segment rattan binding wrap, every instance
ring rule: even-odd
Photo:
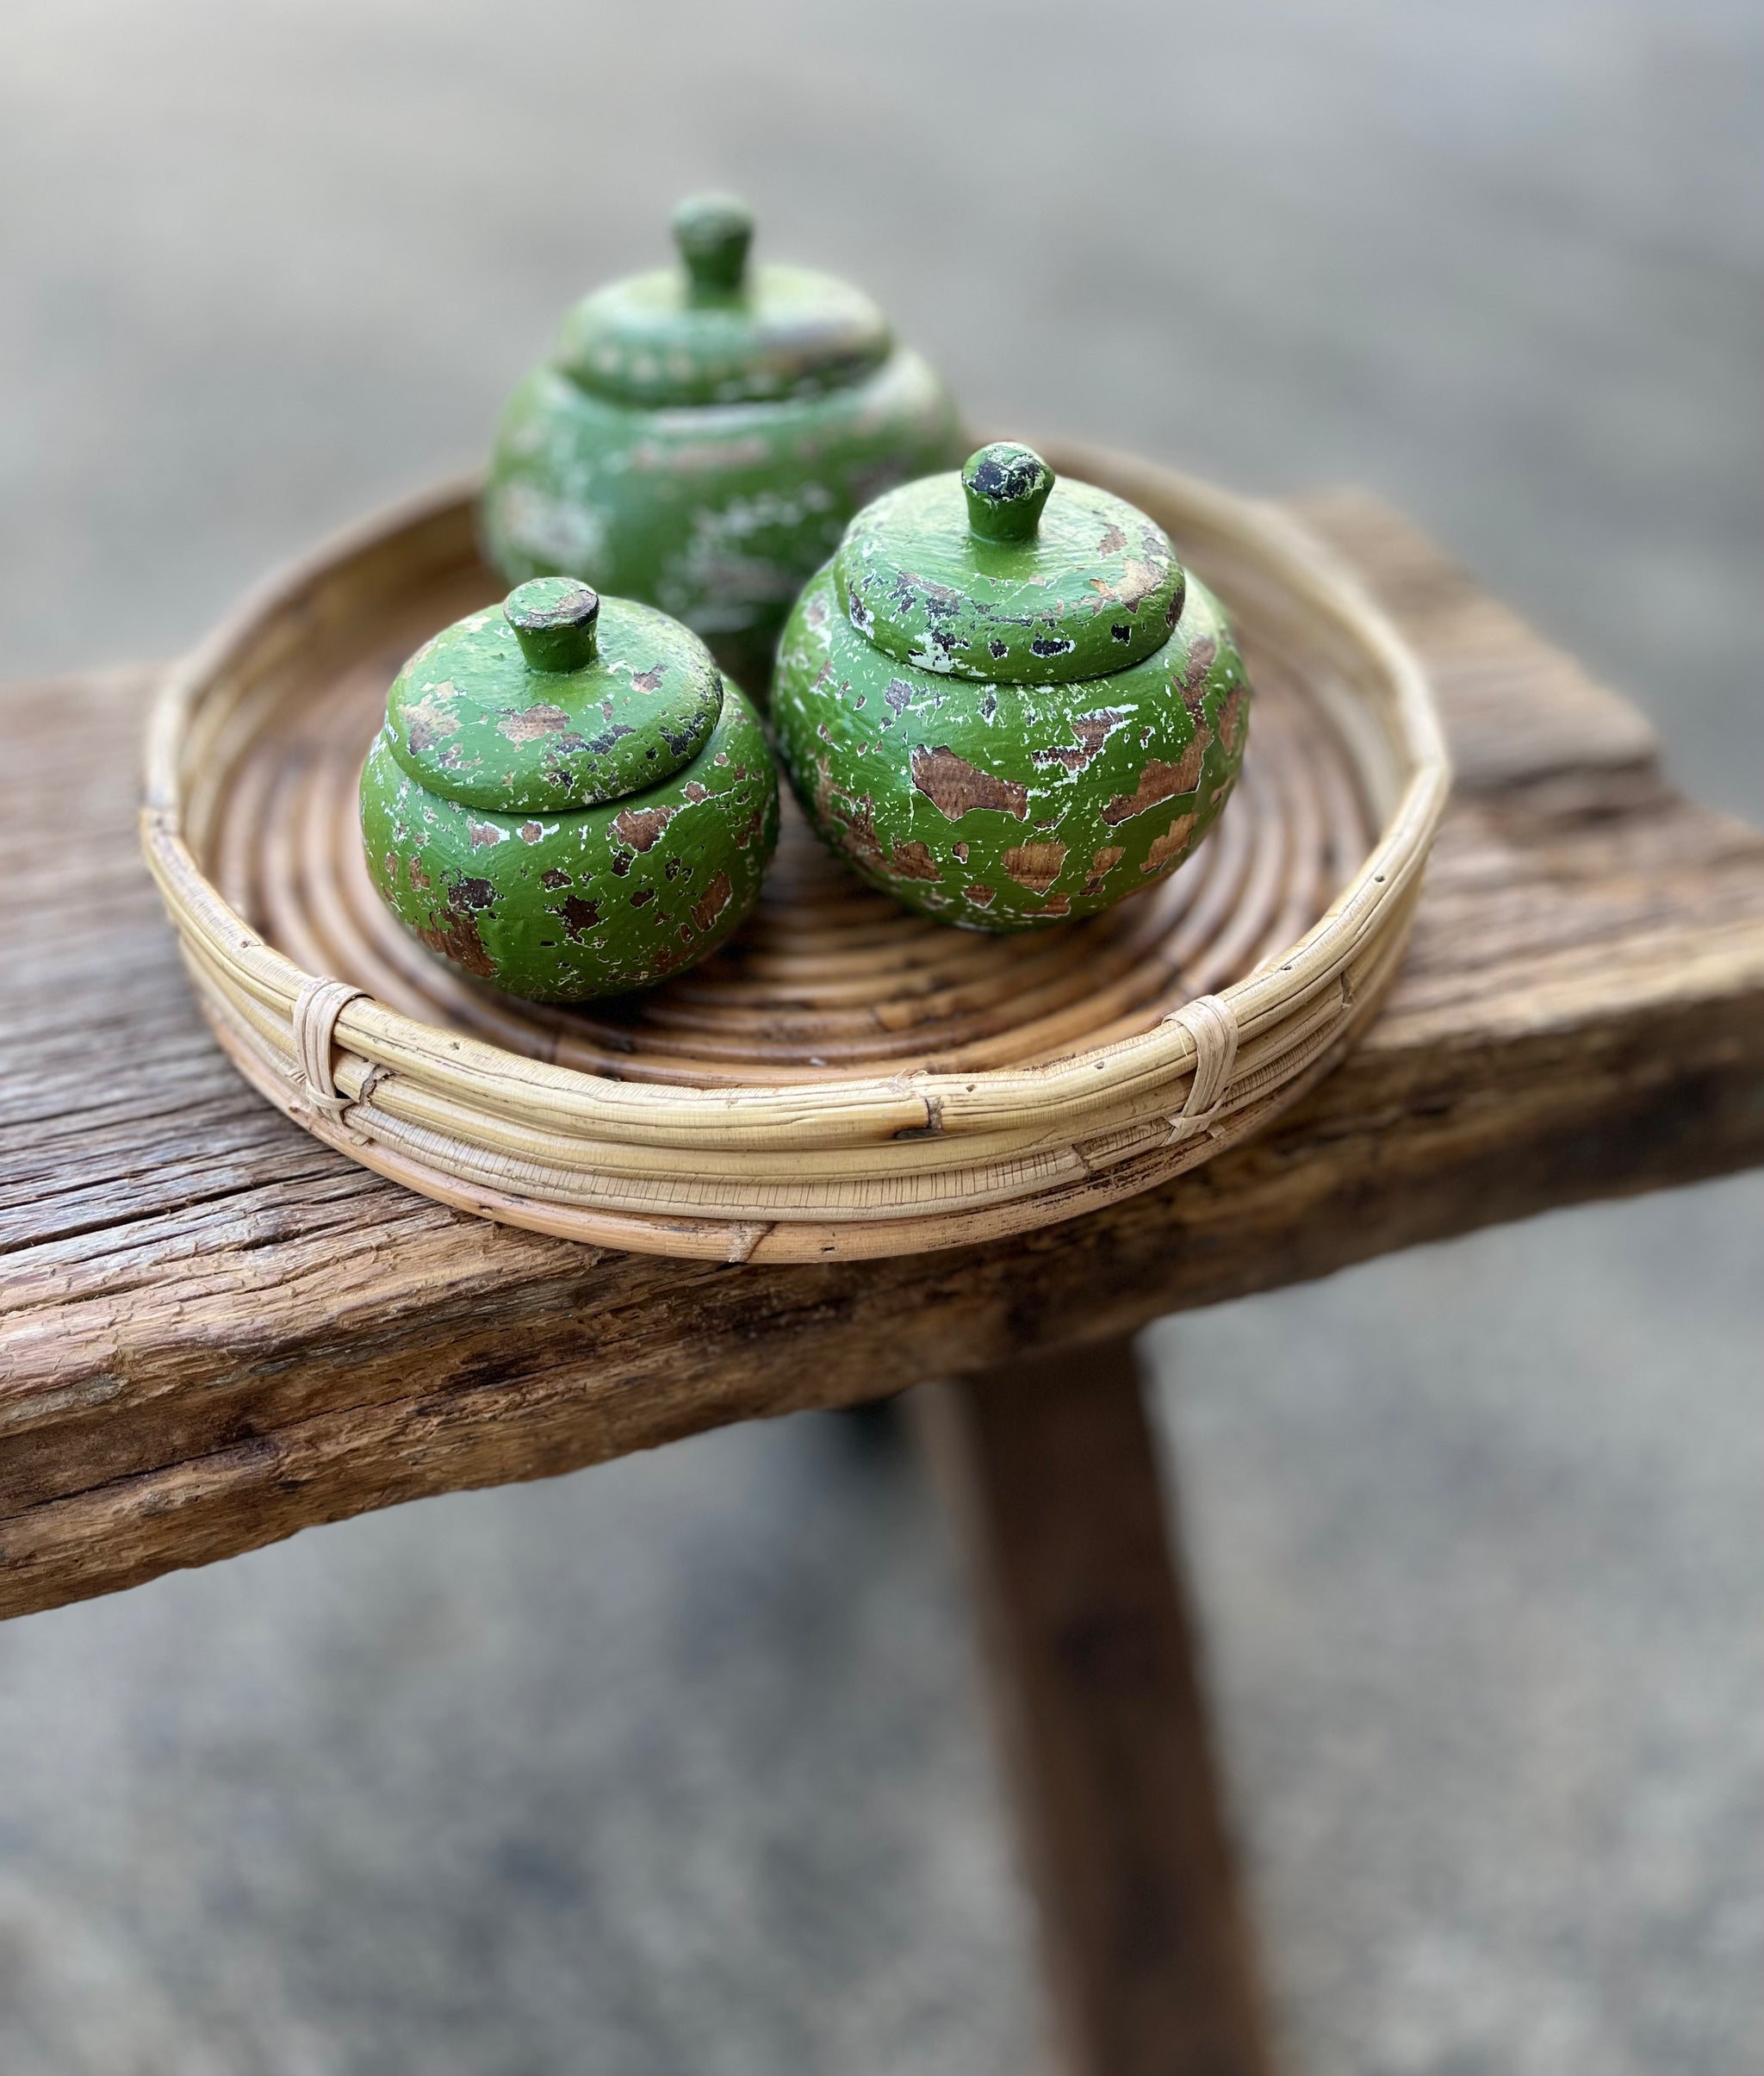
[[[640,1251],[716,1259],[810,1260],[937,1249],[1052,1222],[1159,1182],[1253,1132],[1337,1060],[1394,973],[1450,780],[1444,748],[1423,670],[1350,573],[1287,515],[1149,465],[1085,450],[1051,448],[1056,469],[1111,488],[1157,517],[1234,614],[1258,690],[1244,786],[1214,836],[1174,880],[1092,922],[1014,939],[983,939],[909,917],[845,875],[797,826],[789,830],[761,913],[724,954],[640,1004],[536,1011],[457,979],[404,939],[363,894],[352,824],[353,781],[392,671],[434,627],[495,594],[472,548],[469,488],[453,486],[333,544],[259,593],[166,681],[150,724],[143,843],[215,1035],[250,1081],[294,1118],[361,1163],[450,1205],[538,1231]]]

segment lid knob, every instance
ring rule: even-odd
[[[597,623],[601,605],[598,594],[587,585],[573,578],[551,576],[531,579],[509,594],[503,608],[505,618],[514,631],[529,667],[552,674],[575,671],[594,661],[598,653]]]
[[[743,286],[748,251],[755,227],[753,214],[746,204],[728,195],[709,194],[687,197],[676,207],[672,221],[673,235],[689,276],[693,302],[725,301],[740,294]]]
[[[1032,449],[1013,443],[994,443],[972,455],[961,471],[971,532],[980,539],[998,542],[1023,542],[1035,538],[1042,512],[1055,480],[1050,467]]]

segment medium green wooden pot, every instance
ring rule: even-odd
[[[726,939],[752,908],[778,833],[777,776],[757,713],[694,635],[650,606],[598,594],[574,579],[547,577],[519,586],[506,601],[448,626],[411,658],[388,691],[387,718],[364,765],[360,792],[362,836],[371,879],[388,906],[428,948],[475,977],[533,1001],[573,1001],[643,987],[698,961]]]
[[[1189,855],[1223,807],[1241,768],[1250,692],[1235,640],[1218,600],[1182,568],[1164,531],[1127,502],[1087,484],[1060,482],[1030,449],[1002,444],[979,450],[961,470],[915,482],[878,500],[854,520],[835,556],[810,583],[786,625],[773,691],[773,728],[794,787],[817,832],[865,877],[909,906],[944,921],[991,930],[1017,930],[1101,911],[1171,871]]]
[[[804,581],[835,547],[848,519],[886,488],[953,463],[961,452],[957,413],[948,393],[920,356],[896,344],[883,314],[867,297],[838,279],[792,266],[747,264],[753,219],[741,203],[710,196],[683,202],[674,221],[681,266],[615,283],[586,297],[566,318],[552,357],[518,387],[501,420],[480,520],[486,555],[511,581],[548,572],[575,575],[606,591],[655,603],[705,637],[725,668],[763,698],[780,629]]]

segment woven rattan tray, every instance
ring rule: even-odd
[[[1338,1060],[1394,973],[1449,782],[1446,757],[1424,672],[1351,575],[1286,515],[1146,464],[1078,448],[1048,448],[1055,469],[1116,490],[1155,516],[1233,612],[1257,693],[1243,783],[1215,833],[1173,878],[1100,917],[1023,936],[988,938],[913,917],[853,880],[790,813],[759,912],[714,959],[639,1000],[558,1010],[516,1003],[444,969],[384,916],[367,886],[355,830],[355,782],[392,674],[421,639],[500,590],[474,549],[469,486],[452,486],[335,542],[261,591],[167,679],[150,725],[143,843],[215,1035],[249,1080],[293,1118],[359,1162],[446,1203],[520,1226],[627,1249],[723,1259],[805,1260],[930,1250],[1052,1222],[1160,1182],[1256,1130]]]

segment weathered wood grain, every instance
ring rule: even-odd
[[[311,1524],[447,1489],[550,1474],[735,1419],[860,1399],[1043,1346],[1128,1333],[1159,1314],[1313,1276],[1400,1246],[1578,1199],[1691,1179],[1764,1159],[1764,837],[1682,801],[1660,779],[1646,725],[1468,583],[1389,513],[1360,500],[1331,500],[1309,513],[1358,563],[1438,670],[1460,774],[1401,982],[1363,1046],[1268,1136],[1164,1189],[1067,1225],[981,1248],[871,1263],[770,1268],[680,1264],[582,1249],[457,1216],[357,1170],[266,1109],[220,1060],[196,1013],[133,843],[133,805],[145,674],[115,673],[0,694],[1,969],[8,974],[0,1040],[0,1613],[55,1605],[256,1545]],[[42,803],[66,819],[46,842]]]
[[[1270,2065],[1252,1943],[1224,1820],[1180,1545],[1169,1532],[1156,1451],[1131,1345],[1120,1339],[1020,1360],[922,1395],[930,1449],[970,1553],[1003,1748],[1040,1921],[1064,2066],[1074,2076],[1269,2076]]]

